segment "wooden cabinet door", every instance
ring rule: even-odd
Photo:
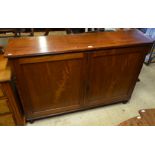
[[[81,53],[77,53],[73,54],[64,54],[47,56],[43,56],[27,58],[21,58],[16,60],[14,64],[15,66],[15,70],[17,78],[17,81],[16,81],[22,101],[25,113],[26,113],[27,119],[37,118],[44,117],[49,115],[62,113],[80,108],[81,104],[83,104],[84,86],[85,81],[84,76],[85,71],[84,70],[85,63],[86,57],[85,59],[85,54]]]
[[[138,77],[138,75],[142,66],[142,61],[143,63],[145,53],[144,50],[146,48],[140,47],[136,48],[138,47],[133,48],[129,47],[131,48],[112,49],[94,52],[90,53],[89,64],[89,76],[87,94],[86,105],[97,105],[104,104],[102,105],[110,104],[114,102],[116,102],[128,100],[131,94]]]

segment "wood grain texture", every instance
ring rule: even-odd
[[[11,125],[24,125],[25,123],[25,119],[20,110],[20,107],[18,105],[16,95],[14,92],[13,88],[11,84],[12,81],[11,76],[11,70],[7,63],[8,61],[7,59],[2,56],[4,55],[0,55],[0,62],[1,60],[0,67],[0,125],[6,125],[4,126]]]
[[[4,97],[4,93],[0,84],[0,98]]]
[[[2,83],[1,84],[3,89],[6,95],[8,102],[7,100],[7,104],[9,108],[10,112],[13,117],[15,123],[13,124],[20,125],[25,125],[25,118],[21,110],[21,106],[20,108],[18,101],[19,102],[17,99],[15,94],[11,85],[12,84],[8,82],[4,82]]]
[[[27,120],[35,119],[40,118],[47,116],[54,115],[77,110],[86,109],[89,107],[93,107],[115,103],[122,101],[126,101],[130,98],[135,85],[144,60],[145,55],[148,51],[148,47],[142,47],[132,48],[121,48],[105,50],[94,51],[89,53],[81,53],[73,54],[74,56],[70,56],[71,54],[66,54],[50,56],[33,57],[29,58],[23,58],[12,60],[15,71],[15,74],[17,78],[16,82],[22,102],[23,106],[26,116]]]
[[[143,33],[137,30],[131,30],[129,31],[108,32],[87,33],[73,35],[53,36],[43,37],[45,36],[37,37],[30,37],[22,38],[10,39],[8,45],[5,49],[5,56],[10,57],[18,57],[29,56],[40,55],[51,54],[70,53],[68,52],[87,51],[101,49],[111,48],[120,47],[129,46],[152,43],[152,40],[148,39]]]
[[[10,81],[11,79],[11,70],[9,66],[7,65],[8,63],[8,59],[4,58],[4,57],[1,53],[0,58],[0,82],[6,81]]]
[[[0,100],[0,114],[3,114],[11,112],[10,111],[8,105],[7,101],[8,102],[6,99],[2,99],[4,100]]]
[[[152,42],[139,32],[140,31],[133,31],[105,33],[94,33],[81,35],[73,35],[50,38],[48,37],[43,37],[42,42],[37,38],[30,38],[13,41],[11,41],[8,47],[12,53],[9,57],[9,61],[11,64],[13,74],[15,81],[25,114],[26,120],[31,121],[37,119],[75,111],[106,105],[119,102],[124,102],[129,100],[131,96],[140,72],[145,56],[152,46]],[[93,44],[89,49],[84,46]],[[6,54],[7,56],[7,49]]]
[[[123,122],[118,125],[121,126],[155,126],[155,109],[144,109],[139,111],[140,116],[135,117]]]
[[[120,48],[116,49],[108,50],[109,51],[104,50],[99,52],[95,52],[90,54],[90,62],[89,81],[88,79],[89,85],[89,89],[87,93],[87,101],[86,105],[91,104],[110,104],[113,102],[119,101],[120,99],[123,101],[129,100],[132,91],[136,83],[136,79],[138,79],[139,70],[141,69],[143,60],[144,60],[145,54],[145,50],[142,50],[142,48],[123,48],[119,49]],[[105,53],[107,53],[110,55],[105,55]],[[138,51],[136,52],[132,53],[134,52],[132,51]],[[143,53],[142,55],[142,51],[144,51]]]
[[[72,56],[68,54],[64,57],[63,55],[58,57],[52,57],[50,60],[49,57],[35,58],[33,63],[31,58],[29,63],[29,58],[21,59],[17,62],[16,60],[15,65],[18,69],[16,70],[17,78],[17,85],[19,88],[22,100],[24,105],[23,105],[27,118],[33,115],[36,116],[40,115],[44,112],[47,114],[68,110],[77,109],[82,104],[83,96],[84,74],[84,69],[85,57],[83,53],[79,54],[75,54]],[[22,78],[20,78],[21,76],[22,74]]]
[[[14,122],[12,114],[5,114],[1,116],[0,119],[0,126],[14,126],[15,124],[15,122]]]
[[[10,67],[8,67],[4,70],[0,71],[0,82],[9,81],[10,81],[11,77],[11,72]]]
[[[4,57],[1,53],[0,58],[0,71],[5,69],[7,65],[8,61],[8,59],[4,58]]]

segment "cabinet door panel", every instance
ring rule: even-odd
[[[94,52],[90,57],[90,65],[89,80],[88,84],[89,88],[87,94],[87,105],[108,104],[110,104],[114,102],[126,100],[129,96],[132,91],[138,77],[138,74],[142,65],[142,61],[144,60],[144,53],[145,52],[136,50],[136,52],[133,52],[134,49],[126,48],[125,47],[125,51],[117,49],[110,50],[106,50],[101,52]]]
[[[28,118],[35,117],[45,116],[54,113],[59,113],[78,108],[82,104],[83,100],[83,96],[84,92],[83,93],[84,81],[84,69],[85,57],[83,53],[79,54],[72,54],[52,56],[47,56],[35,58],[31,58],[21,59],[18,61],[18,65],[16,69],[17,73],[17,85],[19,84],[20,95],[22,98],[24,109]]]

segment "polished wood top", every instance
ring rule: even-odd
[[[32,37],[20,38],[10,39],[8,45],[5,49],[5,56],[11,58],[18,57],[33,56],[37,55],[54,54],[73,52],[100,49],[123,46],[128,46],[140,44],[145,44],[152,43],[152,41],[148,38],[141,32],[137,30],[131,30],[129,31],[108,32],[83,33],[81,34],[72,35],[52,36],[44,37],[46,36],[36,37]]]

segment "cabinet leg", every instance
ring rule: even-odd
[[[124,104],[126,104],[128,103],[128,100],[126,101],[121,102]]]
[[[32,120],[28,121],[32,124],[34,123],[34,120]]]

